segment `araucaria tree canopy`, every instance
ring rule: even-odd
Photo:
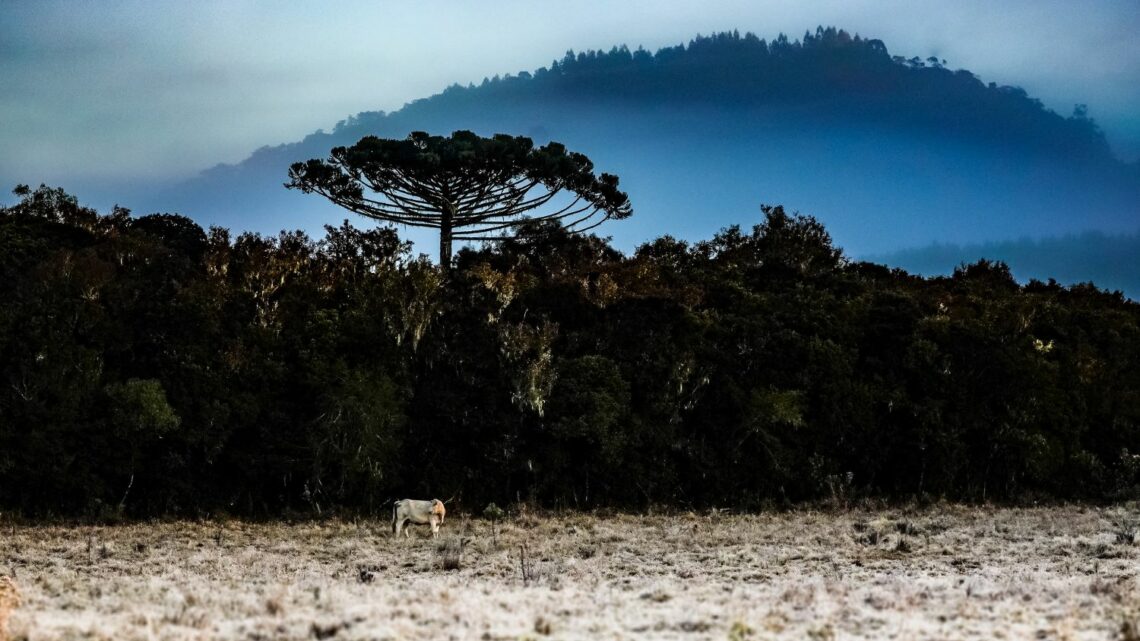
[[[571,152],[555,141],[536,149],[531,139],[501,134],[486,139],[469,131],[456,131],[448,138],[415,131],[402,141],[367,136],[351,147],[335,147],[327,160],[315,159],[291,165],[289,188],[318,193],[344,208],[368,217],[413,226],[440,229],[440,264],[445,270],[450,266],[452,241],[495,241],[511,236],[512,228],[525,220],[559,221],[566,230],[579,233],[593,228],[610,218],[627,218],[632,212],[627,195],[618,189],[618,177],[608,174],[594,175],[592,162],[583,154]]]

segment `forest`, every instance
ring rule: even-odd
[[[320,240],[295,231],[272,237],[201,227],[185,216],[90,210],[60,188],[19,186],[17,203],[0,212],[0,510],[34,516],[111,518],[168,515],[380,514],[399,496],[434,496],[474,507],[520,501],[556,508],[730,506],[748,511],[819,500],[1108,501],[1136,497],[1140,484],[1140,305],[1090,284],[1018,283],[1000,261],[962,265],[949,277],[924,278],[845,257],[816,218],[764,205],[751,228],[728,227],[706,240],[691,243],[662,235],[625,256],[596,235],[571,235],[554,225],[509,241],[459,249],[447,274],[388,228],[328,227]]]

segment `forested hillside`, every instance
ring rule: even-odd
[[[540,68],[450,88],[390,113],[363,112],[290,144],[265,146],[237,165],[220,165],[177,187],[143,198],[114,197],[137,211],[177,211],[199,222],[272,234],[281,229],[303,228],[316,237],[322,225],[343,215],[322,201],[281,189],[291,162],[325,156],[332,147],[352,144],[367,134],[400,139],[416,129],[443,136],[457,130],[528,135],[540,145],[552,139],[588,153],[601,167],[620,176],[640,215],[609,230],[615,246],[628,252],[652,237],[708,238],[720,228],[755,215],[757,202],[778,202],[815,214],[850,256],[880,255],[937,243],[965,246],[1023,238],[1063,237],[1095,230],[1110,234],[1132,234],[1140,227],[1140,170],[1115,158],[1087,107],[1064,105],[1059,115],[1018,87],[997,85],[943,60],[899,57],[878,40],[861,38],[836,28],[821,28],[796,40],[781,36],[769,41],[752,34],[721,33],[653,52],[625,47],[573,53]],[[1018,276],[1045,279],[1056,274],[1036,267],[1047,260],[1038,254],[1013,265]],[[1109,278],[1105,272],[1078,266],[1068,283]],[[435,239],[412,235],[418,249]],[[941,262],[934,269],[950,270],[957,261]],[[977,260],[964,252],[957,260]]]
[[[1032,149],[1067,159],[1119,163],[1084,105],[1077,105],[1071,117],[1062,117],[1019,88],[985,83],[966,69],[951,70],[944,60],[890,56],[883,41],[852,36],[842,30],[821,28],[794,41],[783,35],[769,43],[754,34],[722,33],[652,52],[623,46],[604,51],[567,52],[565,57],[535,71],[484,79],[481,84],[455,85],[432,97],[416,100],[395,113],[363,112],[338,123],[330,133],[316,132],[299,143],[267,147],[257,151],[246,164],[252,165],[276,157],[287,164],[310,150],[318,152],[368,134],[396,134],[457,117],[476,118],[474,125],[501,125],[503,108],[512,116],[535,118],[541,122],[517,122],[537,132],[561,119],[582,121],[599,117],[595,112],[573,114],[592,105],[615,109],[615,120],[631,116],[621,107],[657,108],[642,115],[647,128],[658,129],[655,117],[673,111],[712,116],[723,133],[745,135],[757,124],[725,117],[792,104],[805,109],[805,116],[851,126],[880,122],[895,126],[903,124],[948,138],[965,138],[1018,150]],[[224,174],[225,164],[213,170]]]
[[[550,233],[489,248],[461,250],[451,276],[418,257],[391,230],[330,227],[320,241],[296,232],[270,237],[201,228],[181,215],[99,214],[58,189],[19,190],[20,202],[0,212],[0,507],[37,515],[273,514],[383,511],[399,496],[455,496],[467,507],[523,499],[549,506],[732,506],[751,509],[806,500],[861,497],[991,500],[1136,498],[1140,478],[1140,306],[1090,286],[1018,285],[1001,263],[978,262],[958,269],[952,277],[926,279],[847,259],[817,220],[768,206],[752,228],[727,227],[706,241],[688,243],[663,235],[626,256],[598,237]]]

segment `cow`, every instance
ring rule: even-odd
[[[411,536],[404,528],[406,524],[430,524],[433,537],[436,537],[441,524],[443,523],[446,512],[443,501],[437,499],[423,500],[404,499],[395,501],[393,505],[392,531],[396,537],[403,531],[406,538]]]

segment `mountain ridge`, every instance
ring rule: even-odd
[[[882,94],[883,89],[908,90],[920,85],[952,80],[954,89],[985,104],[1009,112],[1033,113],[1038,127],[1048,123],[1066,135],[1037,141],[1073,152],[1073,144],[1091,156],[1120,161],[1111,151],[1104,134],[1083,104],[1074,105],[1074,114],[1066,118],[1046,107],[1020,87],[983,82],[966,69],[951,70],[943,59],[891,56],[881,39],[864,39],[840,29],[818,27],[815,36],[806,31],[803,40],[790,41],[782,34],[770,44],[753,33],[725,32],[695,38],[688,43],[662,48],[655,52],[618,45],[608,50],[568,51],[565,56],[545,67],[484,79],[479,85],[454,83],[434,95],[411,100],[395,111],[363,111],[338,121],[328,133],[321,128],[298,141],[262,146],[239,163],[220,163],[203,171],[239,166],[262,152],[294,147],[324,137],[335,140],[380,126],[384,119],[423,109],[437,109],[440,101],[491,100],[515,99],[526,82],[554,84],[560,91],[552,95],[558,100],[607,98],[618,101],[651,97],[726,105],[734,99],[755,107],[757,93],[779,89],[786,92],[775,95],[770,104],[843,97],[855,93],[866,95]],[[699,74],[682,74],[677,71],[710,65],[725,68],[729,62],[746,63],[735,70],[731,83]],[[815,77],[794,77],[781,68],[797,57],[808,62],[805,70],[819,74]],[[640,85],[632,88],[627,81],[634,73],[649,77]],[[1025,130],[995,129],[992,133],[1026,135]],[[946,98],[945,91],[927,97]],[[867,108],[884,107],[869,101]],[[815,66],[822,61],[832,66]]]
[[[570,52],[545,67],[450,87],[390,112],[360,112],[293,142],[262,146],[239,164],[217,164],[181,186],[157,194],[147,205],[176,210],[206,222],[270,233],[292,227],[315,229],[346,214],[319,199],[282,189],[290,163],[327,155],[331,147],[351,144],[364,135],[401,138],[416,129],[445,134],[457,129],[531,136],[539,144],[553,138],[591,157],[599,169],[619,175],[634,202],[634,219],[605,229],[624,250],[664,232],[683,237],[708,237],[720,227],[753,219],[760,203],[780,204],[819,217],[853,255],[877,255],[936,242],[966,245],[1024,236],[1062,236],[1092,229],[1124,234],[1140,228],[1140,163],[1128,165],[1115,156],[1087,108],[1078,104],[1070,117],[1061,116],[1019,88],[985,83],[967,70],[951,70],[943,60],[893,57],[882,42],[822,26],[799,41],[780,36],[769,43],[755,35],[728,31],[652,52],[620,46],[607,51]]]

